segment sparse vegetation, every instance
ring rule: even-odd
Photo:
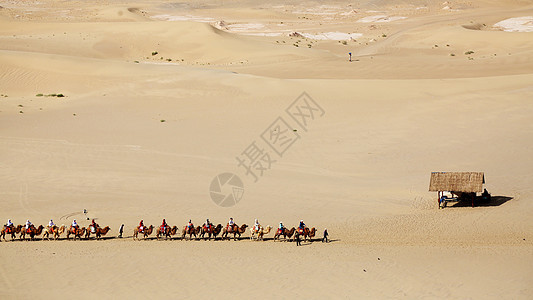
[[[384,38],[388,36],[386,34],[382,34],[383,39]]]
[[[138,63],[140,62],[136,60],[135,62],[134,60],[134,63]]]
[[[160,122],[162,122],[162,123],[167,121],[165,119],[161,119]]]
[[[450,56],[455,56],[455,54],[453,53],[451,53]]]
[[[43,95],[44,94],[40,93],[35,96],[39,97],[42,97]]]
[[[343,45],[347,45],[347,41],[343,41],[341,42]]]
[[[474,51],[467,51],[466,50],[465,55],[469,55],[474,53]]]
[[[154,56],[158,54],[158,52],[157,51],[153,51],[152,54],[152,56]]]

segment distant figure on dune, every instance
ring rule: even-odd
[[[119,229],[119,236],[117,237],[122,238],[124,226],[124,224],[122,224]]]
[[[324,242],[328,243],[328,237],[329,235],[327,229],[326,227],[323,233],[323,237],[322,242]]]
[[[301,244],[300,234],[297,232],[295,234],[296,246],[300,246]]]

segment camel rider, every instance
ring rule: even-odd
[[[161,225],[161,229],[164,233],[166,230],[167,224],[165,219],[164,218]]]
[[[25,227],[26,231],[27,230],[32,226],[32,224],[29,220],[29,218],[26,222]]]
[[[142,219],[139,224],[139,232],[143,232],[144,228],[144,224]]]
[[[209,220],[208,218],[204,224],[204,228],[209,229],[212,224],[211,223]]]
[[[230,217],[230,219],[227,225],[227,228],[226,228],[228,231],[230,227],[231,228],[233,229],[234,224],[235,225],[234,221],[232,217]]]
[[[9,218],[7,222],[4,226],[6,228],[6,232],[9,233],[11,233],[13,229],[14,231],[14,226],[11,220]]]
[[[72,229],[76,230],[79,226],[76,221],[76,219],[74,219],[71,225],[71,229]]]
[[[298,228],[299,228],[300,231],[303,231],[306,226],[303,221],[304,220],[301,220]]]
[[[279,223],[278,232],[281,233],[282,233],[284,229],[284,226],[282,222]]]
[[[55,225],[52,219],[48,222],[50,223],[48,225],[51,229],[54,225],[55,227]]]
[[[260,225],[257,218],[256,220],[255,218],[254,227],[255,232],[258,232],[260,227]]]
[[[93,218],[90,226],[92,227],[92,232],[94,233],[98,227],[98,225]]]
[[[191,220],[190,219],[187,225],[187,230],[190,231],[194,226]]]

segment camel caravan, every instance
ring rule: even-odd
[[[66,239],[69,241],[72,235],[73,240],[80,240],[83,238],[87,240],[91,239],[91,234],[98,240],[112,229],[108,226],[101,228],[93,219],[91,223],[87,228],[79,226],[75,219],[69,229],[65,225],[57,226],[51,219],[47,226],[40,225],[37,227],[28,220],[27,220],[25,225],[14,226],[10,219],[7,224],[4,225],[0,233],[0,241],[2,240],[6,241],[6,235],[10,235],[12,241],[16,239],[16,235],[19,234],[19,238],[21,241],[26,240],[34,240],[42,234],[42,239],[50,240],[52,236],[54,240],[60,239],[61,235],[66,232]]]
[[[170,226],[164,218],[161,225],[157,227],[153,225],[145,226],[143,220],[134,228],[132,236],[133,240],[147,240],[155,231],[155,238],[158,240],[173,240],[177,234],[177,238],[183,240],[232,240],[236,241],[247,232],[248,224],[237,225],[231,217],[226,226],[219,224],[215,226],[207,219],[202,226],[194,226],[191,220],[181,229],[177,226]],[[108,226],[102,227],[96,223],[94,218],[88,227],[82,227],[78,225],[75,218],[70,227],[64,225],[58,226],[51,219],[47,226],[40,225],[37,227],[28,220],[25,225],[20,225],[16,226],[9,220],[3,227],[0,233],[0,241],[7,241],[6,236],[10,236],[12,241],[16,239],[18,234],[19,240],[35,240],[42,235],[42,240],[59,240],[64,233],[66,233],[66,240],[89,240],[92,238],[100,240],[112,229]],[[302,220],[297,228],[286,228],[281,221],[275,232],[273,239],[275,241],[293,241],[296,236],[303,238],[304,241],[312,240],[316,233],[316,229],[307,227]],[[269,225],[265,227],[260,224],[256,218],[253,226],[249,228],[250,236],[250,240],[255,241],[264,241],[266,236],[273,231],[273,227]],[[122,237],[122,230],[124,225],[121,226],[119,237]]]

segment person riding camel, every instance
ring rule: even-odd
[[[139,232],[143,233],[144,231],[144,224],[142,219],[139,224]]]
[[[76,221],[76,219],[74,219],[71,225],[71,231],[73,231],[77,230],[79,226]]]
[[[14,228],[14,224],[12,223],[11,219],[8,219],[8,220],[5,226],[6,228],[7,233],[11,233]]]
[[[258,219],[255,219],[254,226],[254,230],[257,234],[258,231],[259,233],[260,225],[258,221]]]
[[[32,226],[34,225],[30,222],[29,218],[26,222],[25,227],[26,230],[29,234],[30,228]]]
[[[281,233],[283,232],[284,228],[284,226],[282,222],[280,222],[279,225],[278,229],[278,233],[282,234]]]
[[[55,225],[52,219],[49,221],[49,222],[48,226],[51,231],[52,232],[53,232],[53,228]]]
[[[99,226],[95,221],[96,220],[92,219],[91,225],[90,225],[92,229],[91,231],[94,233]]]
[[[234,226],[235,224],[235,223],[232,217],[230,217],[230,219],[227,225],[226,230],[229,231],[230,227],[232,231]]]
[[[298,228],[299,230],[299,231],[303,232],[306,226],[303,221],[304,220],[301,220]]]
[[[191,230],[194,226],[191,220],[190,219],[187,225],[187,232],[190,232]]]
[[[203,226],[205,227],[203,228],[207,230],[210,229],[212,225],[210,221],[208,220],[210,219],[207,219]]]
[[[162,232],[166,232],[167,224],[165,219],[163,219],[162,223],[160,227],[160,228]]]

